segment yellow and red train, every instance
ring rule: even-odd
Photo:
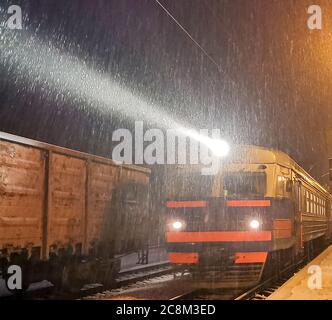
[[[287,265],[296,262],[304,256],[308,256],[331,239],[332,226],[331,195],[301,167],[285,153],[279,151],[253,146],[239,146],[234,148],[231,155],[223,161],[223,166],[218,174],[213,176],[202,176],[200,166],[178,166],[176,170],[169,170],[166,175],[165,188],[163,192],[167,226],[166,239],[170,261],[175,264],[185,265],[198,280],[207,281],[221,287],[235,288],[255,286],[266,274],[277,272]]]

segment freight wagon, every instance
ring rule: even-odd
[[[149,181],[150,169],[131,165],[120,165],[108,159],[0,132],[0,268],[2,277],[6,279],[8,267],[14,264],[22,267],[23,285],[26,289],[31,282],[47,279],[62,288],[79,286],[87,282],[95,281],[110,285],[119,269],[120,261],[114,257],[118,254],[139,249],[147,245],[149,233],[145,222],[149,217]]]

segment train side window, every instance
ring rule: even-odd
[[[319,199],[316,195],[316,214],[319,215]]]
[[[319,215],[319,209],[318,198],[319,197],[315,196],[315,201],[316,199],[315,203],[316,215]]]
[[[301,190],[301,186],[299,183],[297,187],[298,203],[298,210],[301,211],[302,209],[302,197]]]
[[[315,203],[316,211],[316,215],[319,215],[319,199],[316,195],[315,197],[316,201]]]
[[[283,196],[287,195],[288,194],[292,191],[292,182],[290,179],[283,176],[278,176],[277,181],[277,194]]]
[[[291,193],[292,192],[293,184],[292,180],[288,178],[286,178],[285,188],[287,193]]]
[[[277,194],[283,196],[284,194],[284,184],[285,178],[282,176],[278,176],[277,181]]]
[[[325,210],[326,203],[324,199],[323,202],[323,215],[325,216],[326,213]]]
[[[306,191],[306,212],[309,213],[310,211],[310,202],[309,193],[310,192]]]
[[[316,206],[315,201],[315,196],[316,195],[312,194],[312,212],[315,216],[316,215],[316,211],[315,204]]]
[[[325,200],[323,200],[323,206],[322,208],[323,212],[324,217],[325,215]]]

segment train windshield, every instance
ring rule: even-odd
[[[166,194],[168,198],[188,199],[207,197],[211,194],[213,180],[212,176],[203,175],[199,172],[180,172],[176,171],[172,174],[169,174],[165,182]]]
[[[262,172],[231,172],[233,173],[228,173],[223,177],[224,183],[224,189],[228,197],[263,197],[266,192],[266,174]]]

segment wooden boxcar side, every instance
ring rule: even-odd
[[[18,252],[23,249],[28,250],[30,255],[32,250],[44,260],[48,259],[51,252],[56,255],[62,250],[68,250],[73,253],[87,255],[103,243],[113,240],[109,230],[105,230],[105,225],[112,224],[111,214],[125,214],[120,212],[115,213],[112,209],[114,190],[128,184],[135,184],[148,187],[150,170],[140,167],[129,165],[118,165],[111,160],[19,137],[4,133],[0,133],[0,252],[4,255],[9,255],[13,252]],[[128,233],[124,232],[121,237],[129,237]],[[148,212],[142,212],[143,217]]]
[[[44,209],[45,159],[43,150],[6,141],[0,140],[0,250],[13,250],[16,248],[31,248],[32,246],[41,248],[42,244],[43,214]]]

